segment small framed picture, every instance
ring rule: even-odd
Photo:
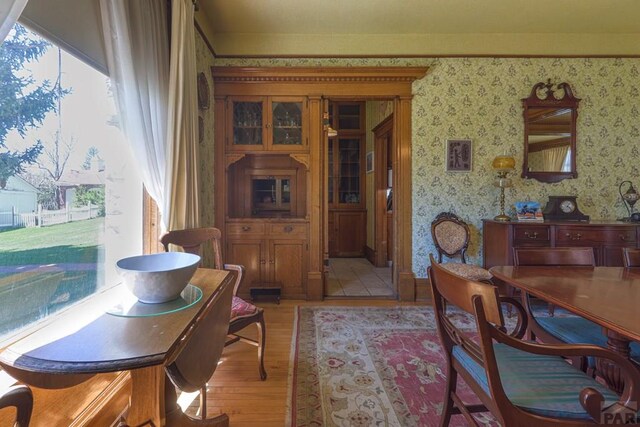
[[[446,145],[446,171],[451,172],[470,172],[472,169],[472,140],[447,140]]]
[[[374,152],[372,151],[367,153],[366,154],[366,173],[370,173],[374,171]]]
[[[515,203],[516,215],[518,221],[542,221],[544,220],[542,211],[540,205],[540,203],[532,201],[520,201]]]

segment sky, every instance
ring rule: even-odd
[[[62,87],[72,91],[61,100],[61,113],[62,133],[64,141],[75,140],[68,164],[68,169],[80,169],[85,159],[87,151],[91,146],[97,147],[100,155],[108,164],[111,159],[117,160],[123,149],[128,149],[123,136],[119,129],[106,123],[115,115],[116,110],[113,98],[108,89],[108,77],[62,50],[61,61],[62,73],[61,77]],[[39,138],[45,145],[53,143],[58,124],[58,118],[56,112],[49,112],[41,128],[29,130],[23,139],[16,131],[9,132],[6,143],[10,149],[23,149],[34,144]],[[58,48],[53,45],[36,61],[26,63],[25,68],[29,69],[37,83],[41,83],[45,79],[50,81],[53,86],[58,74]]]

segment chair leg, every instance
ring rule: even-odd
[[[550,317],[554,317],[555,309],[555,305],[550,303],[548,305],[548,313]]]
[[[201,388],[200,393],[200,409],[201,413],[200,415],[202,420],[204,420],[207,418],[207,414],[206,399],[207,401],[206,394],[207,390],[207,386],[206,384]]]
[[[260,377],[262,381],[266,380],[267,376],[266,371],[264,367],[264,356],[266,336],[266,332],[264,319],[264,315],[262,313],[259,319],[256,323],[258,331],[258,354]]]
[[[448,427],[450,423],[451,418],[454,407],[454,403],[452,397],[452,393],[455,393],[456,389],[457,381],[457,372],[452,368],[450,360],[447,363],[447,381],[444,399],[444,403],[440,423],[440,427]]]

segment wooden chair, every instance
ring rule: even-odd
[[[640,267],[640,249],[630,248],[623,248],[623,257],[624,267]]]
[[[183,349],[172,363],[164,369],[172,383],[181,390],[185,392],[191,392],[200,391],[200,420],[195,419],[183,413],[176,403],[176,396],[175,389],[167,380],[165,390],[166,402],[171,402],[166,410],[167,418],[167,425],[194,425],[221,426],[228,425],[228,416],[224,414],[207,420],[206,397],[207,383],[214,373],[225,345],[225,339],[228,329],[228,320],[231,314],[231,306],[233,294],[233,287],[229,284],[225,284],[217,289],[212,301],[204,312],[200,314],[195,327]]]
[[[25,385],[13,385],[8,387],[0,393],[0,409],[12,407],[16,407],[16,414],[14,427],[28,427],[30,422],[33,408],[33,396],[30,388]],[[9,375],[0,371],[0,375]]]
[[[480,427],[472,414],[489,410],[501,425],[512,427],[545,427],[597,425],[601,423],[602,407],[609,414],[627,415],[640,396],[640,373],[634,365],[621,356],[609,350],[589,345],[544,345],[520,340],[515,334],[507,334],[497,288],[490,284],[471,281],[442,268],[432,256],[429,271],[433,293],[437,328],[446,357],[446,370],[447,380],[440,426],[448,426],[453,415],[462,414],[469,425]],[[624,389],[621,398],[588,375],[565,361],[563,357],[583,357],[594,356],[608,359],[619,365],[625,376]],[[477,332],[458,328],[444,310],[444,301],[474,315],[477,323]],[[471,405],[464,404],[456,390],[459,375],[480,399],[481,404]]]
[[[578,316],[564,317],[548,317],[536,316],[530,304],[530,296],[524,292],[522,296],[523,305],[527,313],[529,326],[529,337],[547,343],[584,343],[607,347],[607,340],[600,326],[588,320]],[[514,265],[519,266],[549,266],[572,267],[595,267],[594,253],[592,247],[573,247],[571,248],[514,248]],[[583,369],[595,370],[595,358],[577,360]],[[640,343],[631,343],[631,359],[640,362]],[[550,316],[554,312],[550,310]]]
[[[217,228],[209,227],[183,230],[174,230],[163,235],[160,240],[164,247],[165,251],[169,251],[169,244],[181,246],[187,252],[202,255],[202,247],[207,243],[211,244],[213,256],[213,268],[217,269],[234,270],[237,275],[233,291],[232,307],[228,333],[231,337],[224,346],[240,341],[257,346],[260,378],[265,381],[267,375],[264,365],[264,354],[266,338],[266,331],[263,310],[249,303],[238,297],[237,293],[244,276],[244,266],[232,264],[223,264],[222,260],[221,239],[221,233]],[[255,340],[238,335],[241,330],[255,323],[258,330],[258,339]]]
[[[470,233],[468,225],[460,218],[455,214],[448,212],[442,212],[436,216],[435,220],[431,224],[431,230],[432,238],[438,253],[438,261],[442,267],[456,274],[471,280],[491,283],[492,276],[489,271],[476,265],[466,263],[466,252],[468,248]],[[450,258],[459,257],[461,262],[457,263],[451,262],[447,263],[443,263],[443,254]]]
[[[573,247],[569,248],[514,248],[514,264],[517,266],[586,266],[595,267],[595,261],[593,248],[589,247]],[[554,316],[554,310],[555,306],[549,303],[548,307],[550,316]]]

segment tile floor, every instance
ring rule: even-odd
[[[375,268],[366,258],[331,258],[329,262],[329,268],[327,284],[327,296],[393,296],[391,268]]]

